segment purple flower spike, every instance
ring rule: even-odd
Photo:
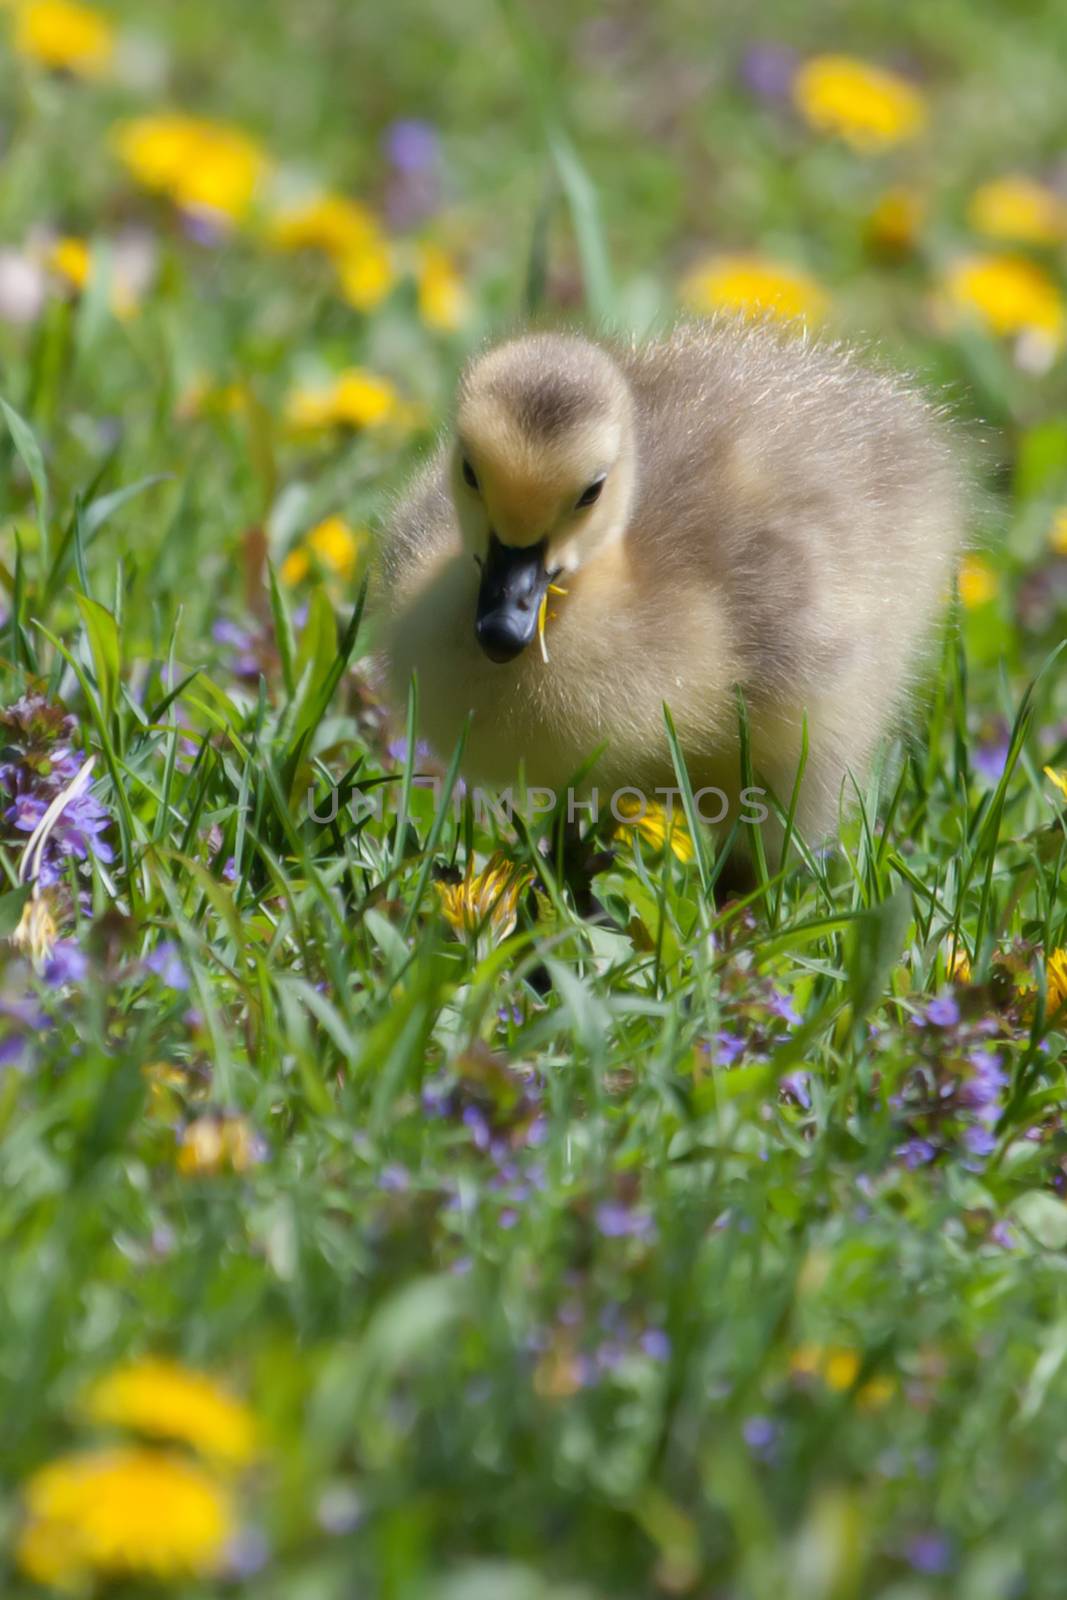
[[[946,994],[935,998],[929,1003],[926,1013],[927,1019],[937,1027],[947,1028],[956,1026],[960,1020],[960,1012],[958,1003],[953,995]]]
[[[786,101],[790,96],[798,61],[797,53],[788,47],[772,43],[759,43],[750,47],[745,53],[740,66],[740,77],[744,87],[759,98],[774,101]]]
[[[669,1360],[671,1353],[671,1340],[664,1330],[657,1328],[649,1328],[641,1335],[640,1345],[644,1353],[656,1361],[665,1362]]]
[[[189,986],[189,980],[176,945],[171,941],[164,941],[144,959],[144,968],[159,977],[164,984],[176,990],[185,991]]]
[[[925,1574],[934,1575],[943,1574],[951,1569],[953,1562],[952,1545],[943,1535],[932,1531],[919,1534],[911,1539],[905,1549],[905,1558],[914,1570]]]
[[[57,987],[82,982],[86,978],[89,968],[88,958],[75,939],[62,939],[54,945],[51,956],[44,970],[44,975],[46,982]]]
[[[404,118],[393,122],[386,131],[383,141],[387,157],[396,170],[409,174],[423,172],[435,165],[439,154],[439,143],[437,131],[429,122],[415,118]]]
[[[743,1438],[751,1451],[760,1456],[767,1457],[772,1451],[778,1437],[779,1427],[772,1419],[758,1415],[746,1419],[742,1427]]]

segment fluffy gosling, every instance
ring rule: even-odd
[[[934,408],[902,379],[869,369],[849,350],[758,325],[723,322],[682,324],[660,342],[619,346],[570,334],[534,333],[499,345],[473,360],[460,379],[452,430],[396,510],[382,556],[387,616],[383,645],[388,685],[400,705],[416,672],[423,730],[440,754],[448,755],[472,712],[465,762],[467,778],[487,786],[508,786],[523,769],[527,782],[561,794],[594,748],[605,747],[587,782],[605,797],[627,786],[648,795],[676,786],[662,708],[669,704],[695,790],[718,789],[728,797],[727,827],[741,807],[736,685],[745,692],[755,771],[786,806],[794,787],[806,717],[810,745],[796,820],[811,843],[834,831],[840,806],[861,786],[877,745],[898,719],[949,586],[964,523],[964,497],[955,444]]]

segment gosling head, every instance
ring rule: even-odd
[[[574,574],[622,537],[630,517],[636,474],[633,401],[626,380],[610,356],[598,346],[575,336],[532,335],[501,345],[472,363],[460,380],[450,484],[463,537],[482,573],[473,625],[479,644],[493,663],[513,661],[534,639],[540,607],[550,582],[560,574]]]

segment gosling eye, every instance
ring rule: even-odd
[[[473,490],[477,492],[479,488],[479,484],[477,476],[469,460],[464,456],[461,465],[461,471],[464,482]]]
[[[599,498],[606,479],[606,474],[601,474],[588,485],[577,500],[575,509],[582,509],[593,505]]]

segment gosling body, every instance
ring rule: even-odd
[[[650,796],[676,784],[662,710],[669,705],[694,787],[722,790],[734,816],[741,802],[736,685],[745,693],[755,773],[786,805],[792,792],[807,726],[808,754],[799,798],[798,825],[812,843],[832,831],[906,702],[951,580],[965,514],[955,443],[935,410],[901,379],[871,369],[851,352],[756,324],[684,323],[659,343],[612,346],[572,335],[534,334],[498,346],[471,363],[459,385],[453,429],[396,509],[383,552],[384,664],[390,691],[400,705],[416,673],[423,731],[442,757],[451,751],[470,717],[464,769],[474,783],[507,787],[522,771],[528,784],[562,793],[594,749],[604,747],[585,783],[605,796],[632,787]],[[549,592],[543,641],[530,633],[530,605],[550,579],[564,594]],[[517,650],[512,659],[489,659],[488,648]]]

